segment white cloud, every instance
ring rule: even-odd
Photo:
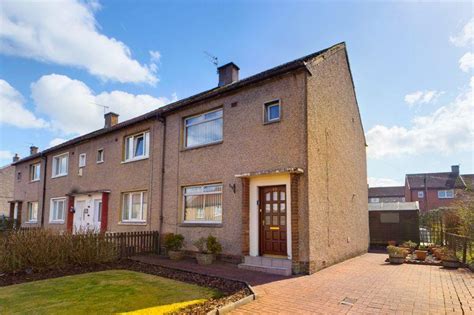
[[[11,160],[14,155],[12,152],[5,150],[0,150],[0,160],[7,160],[7,159]]]
[[[436,101],[444,92],[440,91],[432,90],[428,90],[424,91],[418,91],[408,94],[404,97],[405,102],[411,107],[417,104],[425,104]]]
[[[152,69],[147,65],[142,65],[136,60],[132,58],[130,49],[123,43],[114,38],[108,37],[100,32],[100,27],[94,17],[94,12],[100,8],[99,2],[95,1],[86,3],[75,0],[53,1],[19,1],[8,0],[2,1],[0,13],[0,53],[30,58],[41,61],[83,68],[93,75],[105,80],[114,80],[122,83],[127,82],[155,84],[158,80],[155,74],[156,66]]]
[[[461,32],[456,36],[454,36],[450,37],[450,40],[455,46],[462,47],[472,44],[474,40],[474,18],[472,18],[463,28]]]
[[[468,52],[461,57],[459,61],[459,66],[462,71],[467,72],[471,69],[474,68],[474,54],[470,52]]]
[[[474,151],[474,126],[473,122],[474,112],[474,101],[473,97],[474,83],[474,77],[471,77],[469,88],[458,96],[454,101],[447,105],[441,107],[429,115],[423,116],[418,116],[413,119],[410,127],[393,126],[389,127],[378,125],[369,130],[366,135],[368,143],[368,157],[377,159],[389,156],[417,155],[422,153],[433,152],[445,154],[458,151]]]
[[[38,118],[30,111],[23,106],[25,101],[23,96],[5,80],[0,79],[0,102],[1,106],[0,113],[0,124],[6,124],[21,128],[43,128],[49,125],[42,119]]]
[[[368,181],[369,187],[378,187],[397,186],[403,186],[403,183],[393,179],[388,178],[384,178],[368,177]]]
[[[43,76],[37,81],[31,84],[32,97],[37,107],[37,111],[45,114],[50,117],[53,129],[58,130],[66,134],[83,134],[103,127],[104,123],[104,110],[102,106],[108,106],[108,110],[118,113],[121,121],[132,118],[150,111],[162,106],[174,100],[163,97],[157,98],[147,95],[136,95],[121,91],[103,92],[99,94],[95,94],[86,84],[81,81],[72,79],[63,75],[52,74]]]
[[[67,141],[66,139],[60,138],[55,138],[53,139],[49,142],[49,143],[48,147],[52,147],[58,145]]]

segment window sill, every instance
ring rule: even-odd
[[[61,174],[59,175],[55,175],[51,177],[52,179],[56,178],[65,177],[69,174]]]
[[[201,227],[218,228],[222,228],[223,226],[223,224],[221,223],[182,223],[178,225],[181,227]]]
[[[40,181],[39,179],[35,180],[30,180],[30,183],[36,183]]]
[[[145,221],[132,221],[126,222],[122,221],[117,223],[119,224],[117,225],[125,225],[142,226],[146,226],[147,224],[147,222]]]
[[[279,120],[265,121],[264,121],[263,125],[268,125],[281,122],[281,119],[277,119]]]
[[[104,163],[104,161],[97,161],[96,164],[100,164]]]
[[[50,221],[49,224],[59,224],[57,225],[61,224],[64,224],[64,221]]]
[[[137,158],[126,160],[121,162],[121,164],[125,164],[134,162],[139,161],[145,160],[149,158],[149,156],[144,157]]]
[[[211,146],[218,145],[223,143],[223,140],[215,142],[214,142],[201,145],[190,147],[184,147],[180,150],[181,152],[186,151],[195,150],[193,149],[198,149]]]
[[[38,224],[38,221],[25,221],[27,222],[23,222],[26,224]]]

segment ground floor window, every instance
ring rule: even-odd
[[[184,223],[222,223],[222,192],[223,184],[210,184],[212,185],[191,186],[183,188],[184,203]]]
[[[28,222],[32,223],[36,223],[37,222],[38,212],[38,202],[28,202],[27,209],[28,209],[27,218]]]
[[[141,191],[139,192],[135,192],[123,193],[122,216],[122,222],[146,222],[147,204],[147,191]]]
[[[50,222],[55,223],[64,223],[66,203],[66,198],[53,198],[55,199],[51,199],[50,214]]]

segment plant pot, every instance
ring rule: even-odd
[[[198,253],[197,255],[196,253],[196,258],[199,265],[211,265],[214,260],[214,255],[212,254]]]
[[[393,256],[389,255],[389,260],[390,264],[403,264],[405,261],[405,257],[403,256]]]
[[[419,260],[424,261],[426,259],[427,255],[428,252],[424,250],[415,250],[416,259]]]
[[[448,259],[446,260],[443,259],[442,262],[443,267],[445,268],[456,269],[460,267],[460,262],[457,260]]]
[[[169,250],[168,253],[169,258],[172,260],[180,260],[184,258],[184,251],[175,251]]]

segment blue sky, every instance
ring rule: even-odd
[[[471,3],[349,2],[219,1],[122,1],[78,2],[74,1],[31,3],[6,0],[0,6],[0,164],[8,164],[14,152],[26,156],[31,144],[44,148],[102,126],[103,109],[96,104],[106,105],[121,115],[121,121],[175,100],[215,87],[217,83],[215,69],[203,52],[207,51],[218,57],[220,64],[232,61],[239,65],[241,78],[251,75],[342,41],[347,44],[357,95],[368,143],[368,175],[370,184],[402,184],[405,172],[448,171],[451,164],[461,164],[461,173],[474,173],[473,145],[474,141],[473,66],[473,24]]]

